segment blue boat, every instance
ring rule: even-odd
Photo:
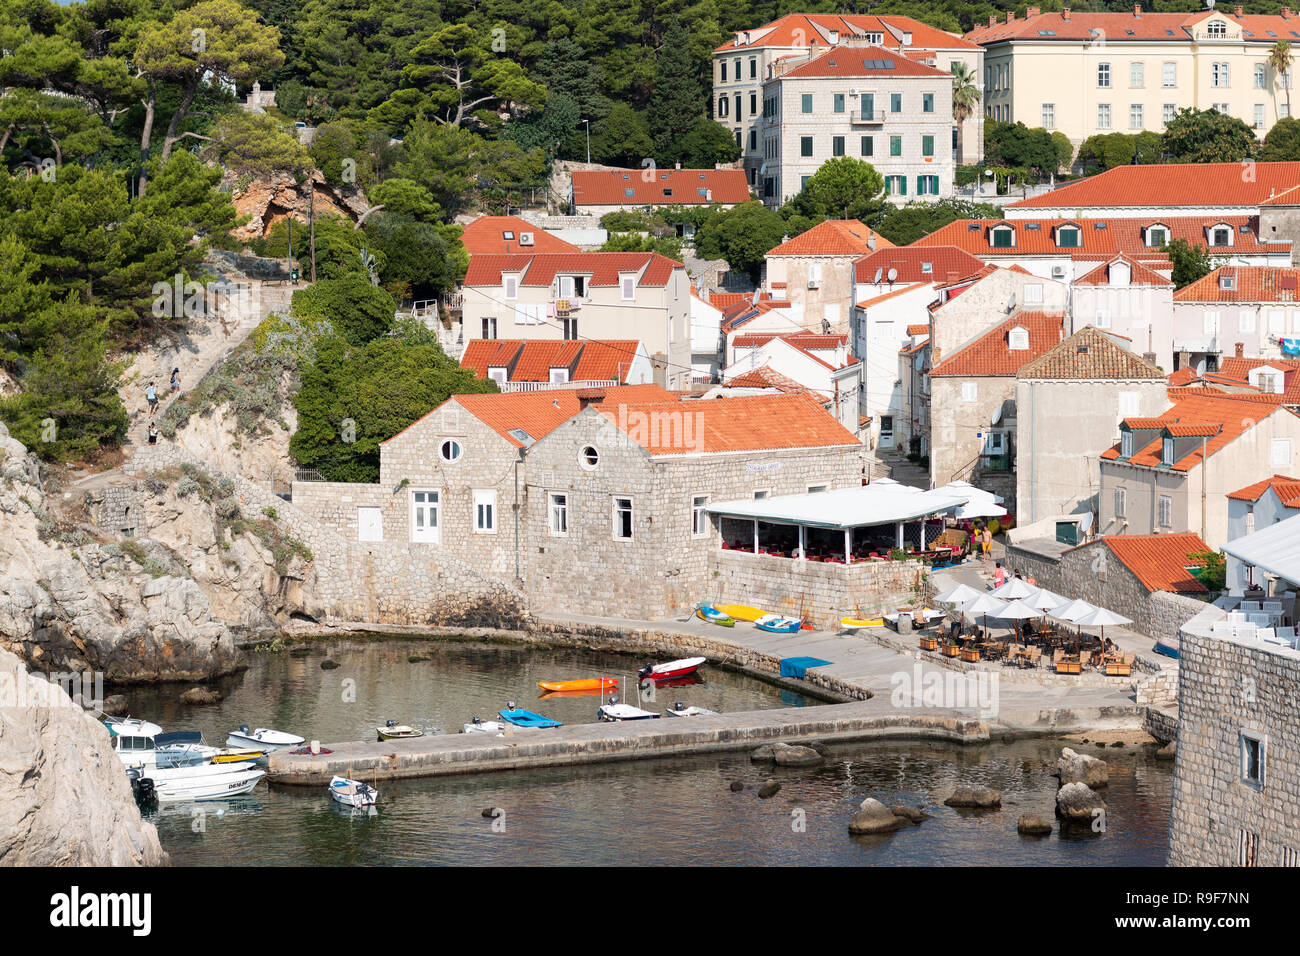
[[[1178,659],[1180,656],[1180,641],[1178,635],[1161,637],[1157,639],[1154,648],[1155,652],[1171,658]]]
[[[776,633],[797,633],[803,624],[801,620],[774,614],[768,614],[755,620],[755,626],[765,631]]]
[[[522,708],[513,707],[513,702],[505,709],[501,710],[497,713],[501,719],[516,726],[538,728],[550,728],[563,726],[561,722],[547,718]]]

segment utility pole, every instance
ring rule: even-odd
[[[309,191],[309,228],[311,283],[316,283],[316,266],[314,236],[314,180],[311,180]]]

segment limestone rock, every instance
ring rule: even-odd
[[[1033,814],[1022,814],[1018,820],[1017,829],[1020,834],[1036,836],[1047,835],[1051,833],[1053,828],[1052,822],[1041,816]]]
[[[849,833],[854,834],[867,834],[888,833],[908,825],[909,821],[905,818],[894,814],[890,808],[873,798],[865,798],[849,824]]]
[[[1084,783],[1076,782],[1063,785],[1057,793],[1056,815],[1069,823],[1091,825],[1093,821],[1105,812],[1106,806],[1098,794]]]
[[[743,782],[736,780],[738,781],[733,781],[730,785],[731,792],[739,792],[743,791],[744,787]]]
[[[1176,757],[1176,752],[1177,748],[1176,743],[1172,741],[1155,751],[1154,755],[1155,759],[1164,761],[1169,760],[1174,760]]]
[[[768,779],[758,790],[758,796],[762,799],[767,799],[775,795],[781,790],[781,785],[772,779]]]
[[[1064,748],[1058,761],[1058,769],[1061,786],[1071,783],[1083,783],[1093,788],[1108,786],[1108,766],[1105,761],[1093,756],[1079,753],[1069,748]]]
[[[180,695],[179,699],[182,703],[194,705],[206,705],[218,703],[222,698],[221,693],[211,688],[201,687],[195,687],[187,690]]]
[[[751,761],[756,762],[774,762],[776,749],[778,744],[773,743],[762,745],[753,751],[750,756]]]
[[[15,690],[15,706],[0,706],[0,866],[108,866],[161,865],[167,861],[153,825],[142,821],[118,757],[110,747],[108,731],[85,710],[72,706],[65,692],[31,673],[16,656],[0,648],[0,680]]]
[[[904,805],[895,805],[889,807],[890,811],[896,816],[909,821],[914,825],[918,825],[932,816],[917,807],[911,807]]]
[[[1001,807],[1001,792],[979,785],[960,784],[944,802],[946,806],[957,808],[972,808],[987,809]]]
[[[128,702],[125,695],[118,694],[105,697],[101,709],[104,714],[110,716],[122,716],[127,714],[128,708]]]
[[[824,758],[815,750],[809,747],[781,744],[777,744],[772,757],[778,766],[787,767],[810,767],[821,766],[824,762]]]

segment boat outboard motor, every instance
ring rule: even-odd
[[[473,716],[471,719],[471,724],[478,725],[482,723],[481,718],[477,716]]]
[[[128,770],[133,794],[138,803],[147,805],[158,802],[154,780],[143,776],[143,771],[136,769]]]
[[[638,676],[643,678],[649,676],[652,672],[653,665],[648,664],[638,671]]]
[[[679,701],[675,701],[673,705],[673,709],[679,712],[685,709],[683,702]]]
[[[516,703],[513,701],[507,701],[507,709],[510,711],[514,711],[516,708]]]
[[[390,719],[386,721],[386,728],[393,728],[395,725],[395,721]]]
[[[241,725],[239,728],[239,733],[245,736],[249,736],[249,727],[246,725]]]

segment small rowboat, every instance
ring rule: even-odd
[[[683,677],[695,673],[702,664],[706,662],[706,658],[702,657],[681,659],[657,665],[647,665],[638,672],[638,676],[643,680],[660,681]]]
[[[719,713],[718,712],[695,706],[686,706],[680,701],[675,703],[665,711],[665,715],[669,717],[715,716]]]
[[[843,617],[840,622],[843,628],[854,629],[868,627],[882,627],[885,623],[883,618],[875,619],[858,619],[847,617]]]
[[[512,702],[504,709],[499,711],[498,715],[503,720],[520,727],[544,728],[561,727],[562,723],[524,709],[515,707]]]
[[[719,611],[738,621],[752,622],[769,613],[761,609],[737,604],[719,604],[713,606]]]
[[[696,606],[696,615],[701,619],[714,624],[726,627],[734,627],[735,623],[734,619],[711,605],[702,604]]]
[[[618,703],[607,703],[598,708],[598,717],[603,721],[627,721],[659,718],[659,714],[641,709],[628,704]]]
[[[803,624],[801,620],[774,614],[768,614],[754,622],[755,626],[762,630],[774,633],[797,633]]]
[[[211,764],[253,762],[267,757],[266,750],[248,749],[231,750],[212,755]]]
[[[559,692],[572,691],[602,691],[617,687],[619,678],[601,677],[600,678],[582,679],[559,681],[538,682],[538,686],[545,691]]]
[[[424,731],[405,725],[397,725],[393,720],[387,720],[385,726],[376,728],[379,740],[407,739],[420,737],[424,736]]]
[[[356,807],[374,806],[378,798],[378,791],[366,783],[335,775],[332,779],[329,786],[330,792],[334,800],[347,806]]]
[[[252,732],[245,725],[229,734],[226,743],[227,748],[260,748],[270,751],[298,747],[305,743],[305,738],[271,729],[259,728]]]
[[[463,725],[462,732],[467,734],[471,733],[496,734],[503,735],[507,725],[497,721],[485,721],[475,715],[470,722]]]

